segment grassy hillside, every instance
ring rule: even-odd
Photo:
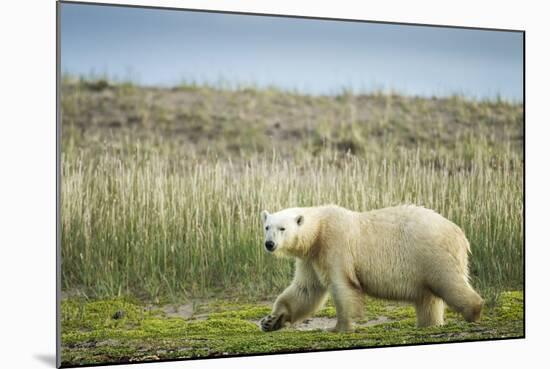
[[[510,150],[518,153],[522,152],[523,132],[522,126],[523,112],[522,105],[498,101],[469,101],[459,97],[431,99],[390,94],[356,95],[346,92],[336,96],[309,96],[272,89],[256,89],[224,90],[213,87],[187,85],[170,89],[140,87],[127,83],[113,85],[106,81],[76,81],[67,78],[63,84],[63,118],[64,132],[77,142],[112,138],[121,135],[157,142],[168,141],[179,146],[187,153],[245,154],[249,155],[273,151],[306,150],[314,154],[327,148],[354,154],[371,154],[381,152],[386,156],[393,156],[393,152],[408,149],[426,151],[437,150],[439,154],[457,150],[459,155],[452,156],[457,159],[470,159],[478,150],[495,149],[493,157]]]
[[[62,282],[65,293],[99,297],[133,295],[150,301],[236,293],[258,298],[274,295],[289,282],[292,272],[291,262],[270,257],[263,251],[259,212],[263,209],[273,211],[286,207],[336,203],[359,211],[405,203],[414,203],[434,209],[463,227],[472,244],[471,266],[473,282],[486,298],[496,300],[498,291],[523,287],[523,105],[500,101],[472,101],[458,97],[441,99],[410,97],[388,94],[355,95],[345,92],[337,96],[308,96],[272,89],[223,89],[211,86],[183,85],[177,88],[146,88],[127,83],[114,84],[101,80],[89,81],[64,79],[62,85]]]

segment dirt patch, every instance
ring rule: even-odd
[[[165,305],[160,308],[165,313],[167,317],[179,317],[185,319],[189,319],[193,317],[194,313],[194,307],[192,303],[187,303],[189,304],[179,305],[173,304]]]
[[[320,330],[318,329],[324,330],[328,329],[336,325],[336,318],[318,317],[307,319],[300,323],[294,325],[292,328],[299,331]]]
[[[357,323],[357,325],[364,326],[374,326],[376,325],[388,323],[393,321],[393,319],[391,319],[385,316],[378,316],[377,318],[369,320],[369,321],[362,323]]]
[[[305,320],[301,322],[288,327],[293,330],[301,331],[326,330],[332,328],[336,325],[336,318],[318,317],[314,317]],[[362,326],[361,327],[373,326],[390,322],[394,321],[386,316],[378,316],[377,318],[366,321],[358,322],[354,323],[356,327]],[[260,328],[260,324],[258,320],[253,322]]]
[[[96,346],[99,347],[105,346],[112,347],[120,346],[120,341],[115,339],[109,339],[105,340],[97,342]]]

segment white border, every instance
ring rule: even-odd
[[[482,367],[516,368],[524,364],[546,362],[547,333],[550,327],[547,322],[549,243],[546,227],[550,205],[546,194],[550,184],[547,173],[549,152],[547,141],[550,133],[548,121],[548,67],[550,63],[544,2],[517,1],[510,4],[503,1],[401,1],[389,0],[370,2],[343,0],[336,2],[272,0],[260,1],[173,0],[169,1],[110,1],[117,3],[328,17],[514,29],[526,29],[527,51],[526,109],[527,116],[527,340],[470,343],[254,357],[133,365],[128,368],[218,368],[253,368],[362,366],[444,367],[449,368]],[[0,312],[4,322],[0,330],[3,344],[2,367],[52,367],[55,347],[55,55],[55,3],[51,0],[4,2],[0,13],[2,110],[0,122],[0,166],[2,173],[0,184],[0,262],[2,303]]]

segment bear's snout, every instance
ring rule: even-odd
[[[275,247],[275,243],[272,241],[266,241],[265,243],[265,247],[269,252],[273,251]]]

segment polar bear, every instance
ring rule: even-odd
[[[480,320],[483,300],[469,284],[468,267],[469,242],[459,227],[434,211],[421,207],[410,205],[385,208],[366,212],[357,212],[333,205],[315,207],[291,208],[271,214],[264,210],[261,215],[265,233],[265,249],[274,255],[296,258],[294,280],[275,301],[271,314],[261,320],[262,331],[273,331],[307,318],[322,306],[330,292],[336,308],[337,324],[331,331],[344,332],[353,330],[353,317],[361,316],[365,294],[373,297],[410,302],[416,307],[417,327],[424,327],[444,324],[445,303],[458,312],[470,323]]]

